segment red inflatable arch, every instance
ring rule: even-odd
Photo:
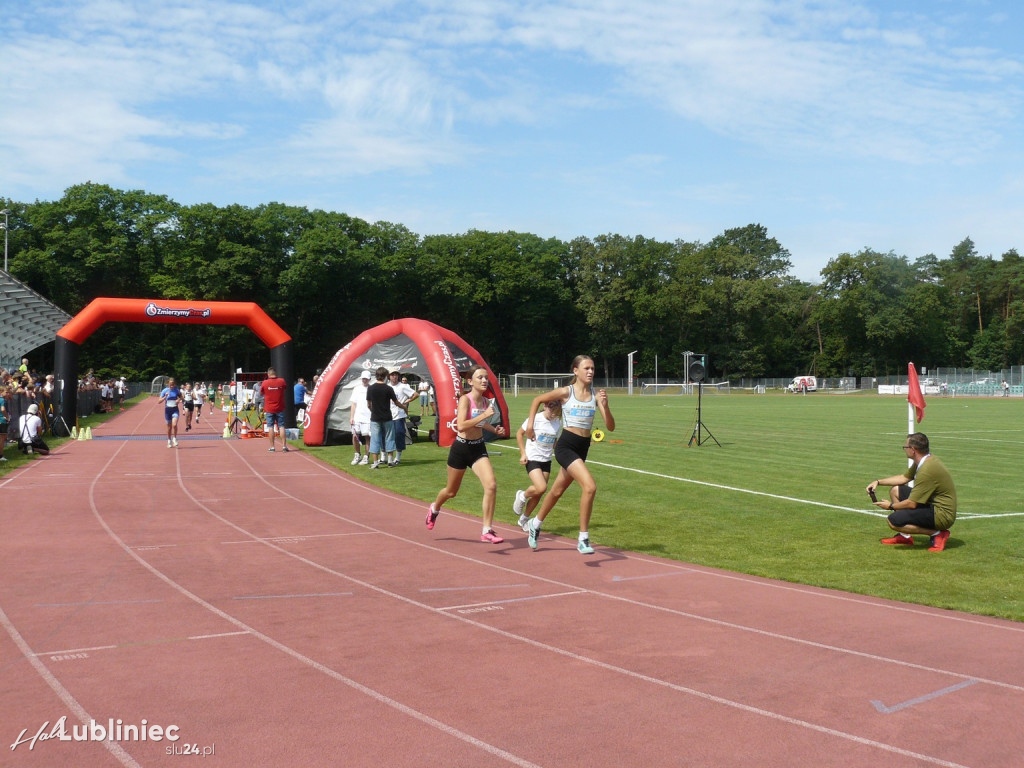
[[[77,419],[77,366],[79,345],[106,322],[142,322],[200,324],[242,325],[249,328],[270,348],[272,365],[280,376],[289,382],[293,381],[291,338],[257,305],[250,302],[184,301],[152,299],[96,298],[57,332],[55,356],[55,377],[60,399],[61,430],[66,431]],[[293,391],[290,385],[286,390],[285,426],[295,426]]]
[[[318,379],[304,421],[304,444],[309,445],[325,445],[332,431],[348,431],[351,391],[345,386],[358,378],[362,370],[383,366],[429,381],[434,387],[438,413],[437,442],[442,446],[449,446],[455,439],[454,423],[458,400],[461,394],[461,375],[476,365],[482,365],[488,373],[496,414],[508,432],[509,419],[507,405],[493,372],[478,352],[455,333],[428,321],[414,318],[404,318],[391,321],[365,331],[337,352]]]

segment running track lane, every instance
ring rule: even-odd
[[[69,727],[92,719],[180,726],[180,746],[214,747],[217,765],[390,766],[625,766],[1019,766],[1024,755],[1020,724],[1024,690],[1021,656],[1024,627],[1017,624],[765,580],[601,548],[590,558],[578,556],[571,541],[543,536],[535,553],[512,525],[499,526],[509,541],[497,547],[478,543],[479,519],[444,513],[432,533],[422,526],[423,505],[365,485],[300,453],[268,454],[266,440],[183,439],[176,451],[159,440],[74,442],[5,481],[0,559],[1,765],[181,765],[169,742],[55,742],[11,744],[66,714]],[[95,430],[96,436],[153,433],[159,412],[147,402]],[[216,419],[194,430],[200,438],[217,435]]]

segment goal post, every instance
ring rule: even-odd
[[[567,386],[573,374],[569,373],[516,373],[512,375],[513,391],[513,396],[518,397],[521,391],[540,393],[552,390],[561,386]]]
[[[692,394],[694,385],[680,382],[658,383],[643,382],[641,386],[641,396],[648,395],[670,394],[675,395]]]
[[[722,382],[686,383],[675,382],[671,383],[643,383],[641,387],[641,395],[689,395],[696,394],[699,386],[705,394],[730,394],[730,382],[727,380]]]

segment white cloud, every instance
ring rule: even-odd
[[[348,207],[354,201],[384,212],[392,189],[403,188],[397,210],[447,223],[534,220],[562,235],[619,229],[672,239],[674,220],[690,239],[696,226],[741,226],[754,220],[794,233],[779,199],[809,220],[819,215],[830,223],[817,231],[823,243],[831,230],[867,231],[883,212],[871,207],[873,173],[885,183],[888,168],[904,169],[898,184],[967,172],[1019,161],[1022,59],[1008,30],[1019,13],[1006,1],[975,7],[957,3],[812,0],[376,0],[363,5],[324,0],[155,3],[151,0],[43,0],[10,8],[0,29],[0,163],[5,169],[3,194],[24,198],[52,196],[83,179],[131,184],[187,200],[217,188],[227,201],[306,193],[314,205]],[[789,176],[794,164],[819,175],[811,192]],[[873,247],[888,251],[887,238],[907,222],[881,226]],[[987,208],[1010,214],[1021,209],[1016,200]],[[355,180],[360,194],[331,194]],[[980,214],[970,220],[995,228],[992,218]],[[378,198],[363,202],[372,182]],[[470,188],[460,200],[449,190]]]

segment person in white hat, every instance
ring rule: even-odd
[[[27,413],[22,415],[19,420],[19,448],[23,453],[30,454],[34,452],[46,455],[51,451],[42,438],[42,421],[38,414],[39,406],[34,403],[27,408]]]
[[[361,464],[365,465],[369,463],[370,431],[371,414],[367,400],[367,391],[370,384],[371,374],[369,370],[362,370],[359,383],[353,388],[351,400],[350,421],[354,451],[354,456],[351,465]],[[363,450],[362,456],[360,452],[361,445]]]

